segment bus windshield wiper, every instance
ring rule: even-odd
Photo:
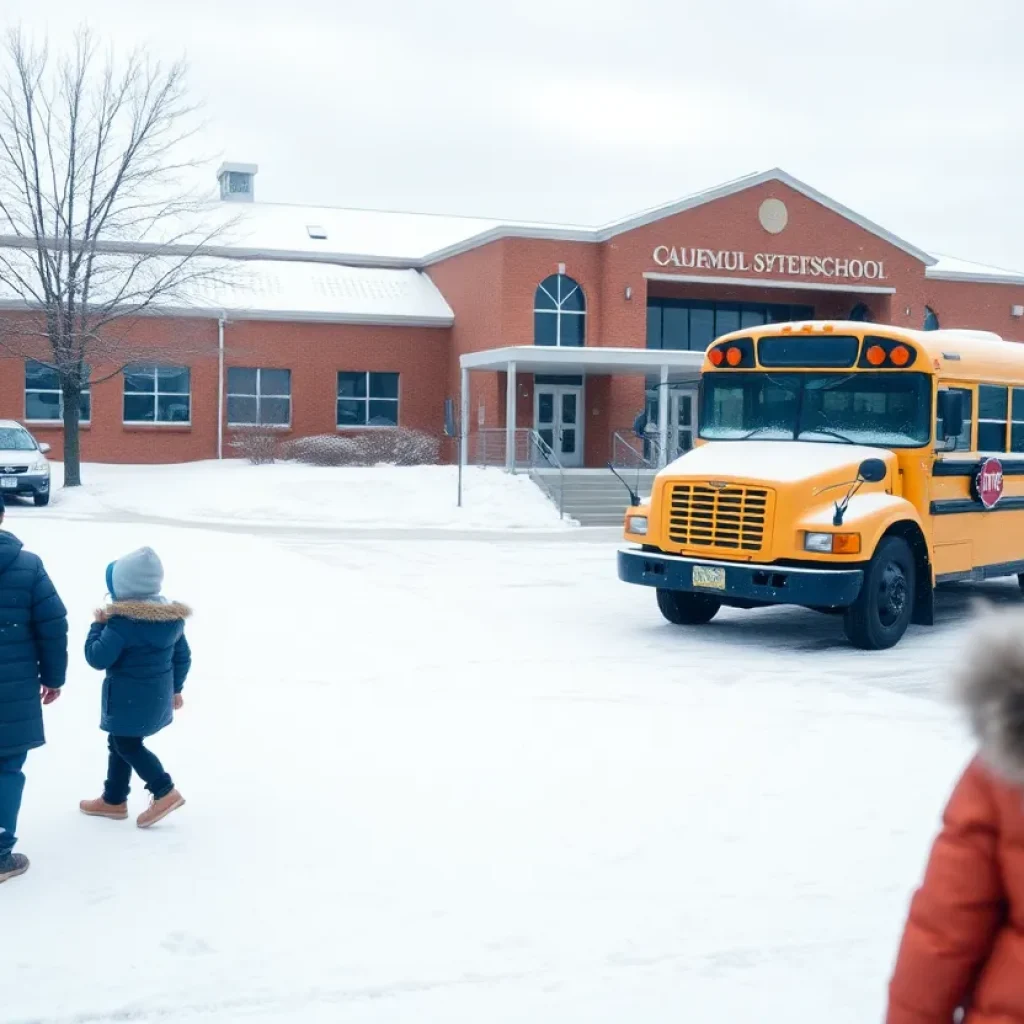
[[[823,434],[837,439],[845,443],[852,444],[858,443],[851,438],[841,433],[831,429],[822,427],[808,427],[800,430],[796,436],[796,440],[806,433],[814,433]]]

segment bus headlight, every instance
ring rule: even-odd
[[[648,517],[639,515],[628,516],[626,523],[626,532],[638,535],[646,535],[648,531]]]
[[[838,533],[808,532],[805,534],[804,549],[810,552],[829,554],[859,554],[861,550],[861,539],[858,533]]]

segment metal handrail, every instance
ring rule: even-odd
[[[611,464],[617,469],[642,467],[653,468],[657,464],[650,461],[644,454],[642,450],[636,447],[619,431],[614,431],[612,441],[612,451]]]
[[[531,457],[530,474],[537,484],[542,485],[537,475],[537,468],[534,453],[538,453],[550,466],[558,472],[559,479],[558,492],[558,502],[560,518],[564,518],[564,470],[556,454],[550,445],[548,445],[535,429],[527,430],[530,445]]]

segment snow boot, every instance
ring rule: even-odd
[[[169,793],[159,799],[152,799],[149,808],[138,817],[137,824],[139,828],[147,828],[155,824],[177,809],[184,805],[185,801],[175,788]]]
[[[127,803],[111,804],[101,798],[92,800],[84,800],[80,802],[80,811],[87,815],[119,820],[127,819],[128,815]]]
[[[28,871],[30,864],[28,858],[21,854],[13,853],[8,853],[0,858],[0,884],[20,875]]]

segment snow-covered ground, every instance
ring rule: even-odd
[[[255,467],[239,459],[174,465],[132,466],[90,464],[83,467],[83,489],[74,491],[62,490],[63,466],[55,463],[53,510],[69,516],[125,513],[207,524],[272,524],[308,528],[432,528],[488,530],[555,529],[576,525],[559,519],[558,509],[525,474],[509,475],[502,470],[467,467],[463,474],[463,506],[458,508],[457,467],[449,466],[349,468],[323,468],[287,463]]]
[[[662,623],[651,594],[615,580],[614,544],[506,539],[390,541],[245,534],[161,525],[75,520],[50,510],[16,509],[8,525],[44,557],[72,612],[74,655],[66,693],[47,713],[50,744],[29,757],[21,848],[34,860],[31,873],[0,888],[0,1020],[7,1024],[388,1022],[608,1024],[624,1022],[857,1024],[878,1019],[906,900],[919,875],[945,797],[971,748],[940,692],[972,591],[944,593],[935,629],[913,628],[896,650],[868,654],[849,650],[836,619],[791,609],[724,613],[707,627],[682,631]],[[78,653],[110,558],[144,542],[155,545],[167,561],[169,593],[193,604],[194,670],[177,723],[154,740],[189,804],[152,831],[79,816],[77,800],[99,794],[106,760],[98,720],[99,682]],[[179,508],[197,509],[205,497],[181,496]],[[1012,589],[991,585],[985,592],[1011,600]]]

